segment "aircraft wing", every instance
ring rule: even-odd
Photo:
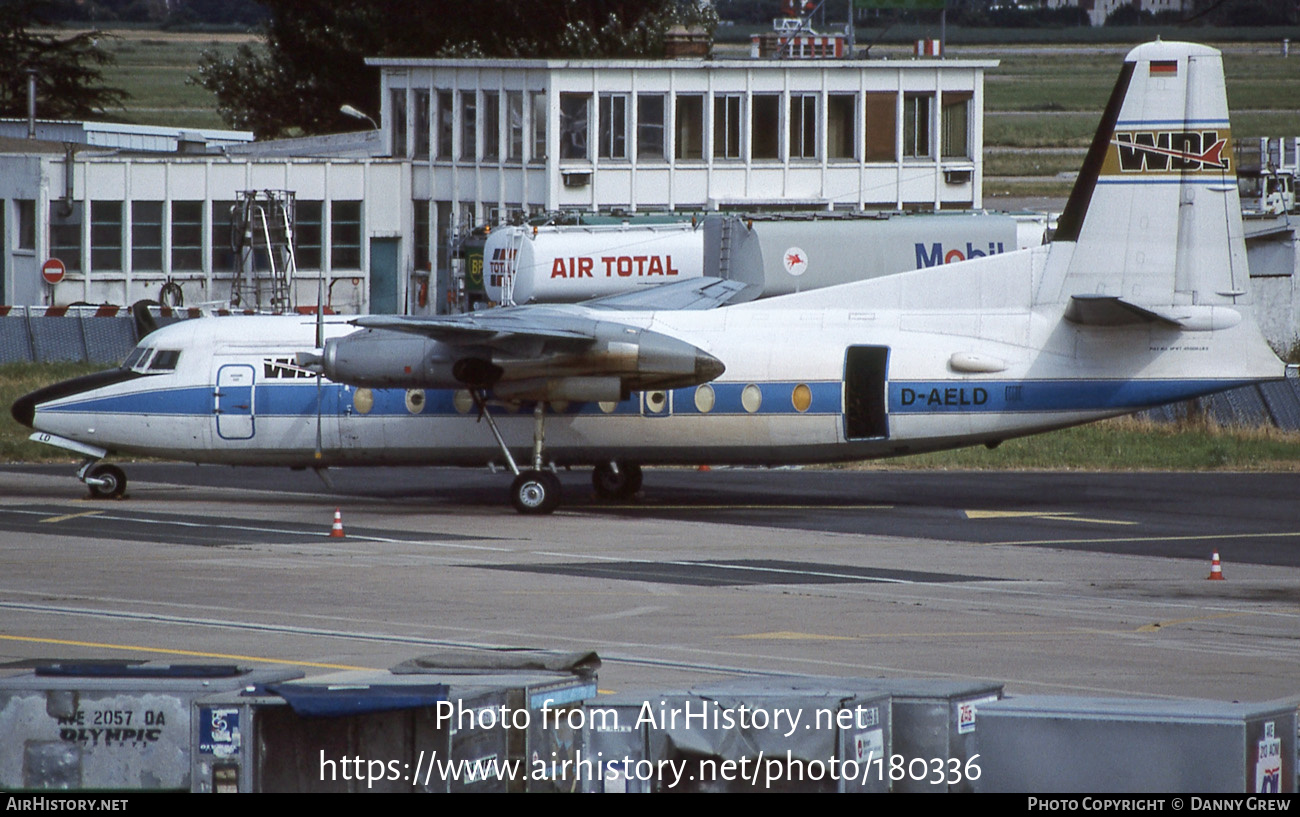
[[[593,318],[590,311],[573,305],[530,305],[451,316],[364,316],[351,321],[365,331],[327,341],[321,354],[299,353],[300,365],[319,368],[331,380],[361,387],[450,388],[489,388],[501,399],[618,401],[634,390],[684,387],[710,381],[724,372],[724,364],[706,351],[670,335],[628,323]]]
[[[363,328],[388,330],[420,335],[452,345],[472,344],[494,346],[523,339],[581,343],[593,341],[596,336],[596,322],[561,310],[541,307],[495,309],[477,313],[443,316],[405,316],[373,315],[358,318],[351,323]]]
[[[750,293],[748,297],[742,297],[750,287],[743,282],[712,277],[701,277],[644,288],[631,292],[599,297],[582,302],[583,306],[603,309],[631,311],[682,310],[704,310],[752,299],[756,293]]]

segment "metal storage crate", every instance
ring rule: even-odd
[[[501,672],[492,674],[452,673],[395,674],[386,672],[342,672],[272,686],[259,695],[221,694],[194,702],[193,791],[430,792],[487,791],[559,791],[572,789],[572,780],[550,772],[582,750],[582,732],[542,723],[544,707],[550,715],[595,694],[595,679],[560,673]],[[303,705],[298,695],[307,691],[335,701],[328,716]]]
[[[587,701],[588,744],[592,757],[601,759],[609,773],[590,787],[596,791],[789,791],[844,792],[887,791],[891,725],[888,694],[875,690],[861,692],[832,687],[792,689],[756,682],[735,688],[603,697]]]
[[[975,756],[976,706],[1002,699],[1003,684],[972,680],[864,678],[848,677],[778,676],[764,679],[743,679],[694,688],[696,692],[730,692],[734,694],[763,694],[762,690],[786,690],[795,694],[805,690],[839,690],[846,694],[870,695],[887,692],[890,697],[892,749],[886,765],[893,772],[888,775],[892,792],[967,792],[974,791],[972,777],[979,774],[968,765]]]
[[[1026,792],[1235,792],[1252,793],[1295,792],[1297,715],[1295,703],[1270,702],[1249,704],[1194,700],[1144,700],[1043,696],[1026,696],[980,705],[977,739],[983,775],[976,783],[977,791]]]
[[[0,678],[0,789],[190,790],[190,724],[192,700],[220,690],[232,690],[300,677],[302,672],[284,666],[252,669],[230,665],[205,665],[126,662],[73,662],[40,666],[28,672]]]

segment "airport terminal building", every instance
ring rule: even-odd
[[[984,72],[995,62],[964,60],[720,60],[606,61],[372,60],[381,70],[383,93],[378,132],[257,144],[240,132],[157,133],[147,144],[110,143],[96,126],[25,139],[26,121],[0,122],[0,305],[120,304],[180,298],[185,305],[224,303],[243,279],[243,306],[266,304],[248,294],[247,279],[281,279],[277,305],[313,306],[321,279],[328,305],[338,312],[426,313],[445,308],[463,273],[457,247],[469,228],[557,210],[697,213],[706,210],[931,210],[981,207]],[[293,200],[293,268],[264,251],[240,252],[240,236],[271,235],[277,211],[241,218],[239,205],[271,190]],[[55,258],[65,271],[59,284],[47,284],[41,272]],[[140,126],[122,126],[139,143]]]
[[[557,210],[874,209],[967,209],[981,206],[984,71],[996,62],[934,60],[870,61],[814,60],[512,61],[375,59],[368,62],[382,69],[383,113],[390,155],[412,160],[415,197],[433,202],[440,220],[490,218],[494,214]]]

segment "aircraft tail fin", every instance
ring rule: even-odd
[[[1248,304],[1248,271],[1221,56],[1216,49],[1194,44],[1159,41],[1138,46],[1128,55],[1057,230],[1036,302],[1065,303],[1082,297],[1119,299],[1108,308],[1103,300],[1088,304],[1075,300],[1067,314],[1088,323],[1113,321],[1124,312],[1170,318],[1168,307],[1203,307]]]

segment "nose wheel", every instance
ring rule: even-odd
[[[92,497],[100,499],[114,499],[122,497],[126,492],[127,478],[123,470],[116,466],[108,464],[101,464],[90,469],[83,479]]]
[[[548,471],[528,470],[520,473],[514,480],[511,487],[511,495],[512,503],[517,511],[522,514],[549,514],[558,507],[561,497],[561,487],[558,478]]]

